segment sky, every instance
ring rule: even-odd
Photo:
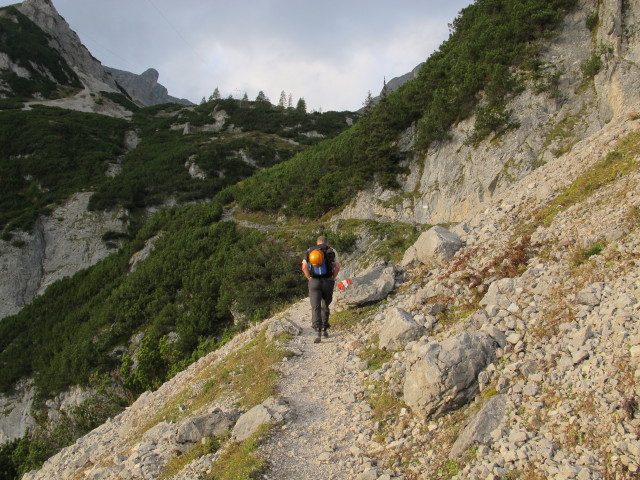
[[[94,0],[52,0],[53,4],[89,50],[103,65],[139,74],[152,67],[159,71],[159,82],[166,87],[170,95],[197,103],[218,88],[223,97],[242,98],[245,92],[252,101],[261,90],[276,105],[283,90],[295,103],[304,97],[308,111],[359,110],[369,93],[378,95],[385,81],[409,72],[438,48],[449,36],[448,25],[471,0]],[[0,0],[0,7],[17,2]]]

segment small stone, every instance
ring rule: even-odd
[[[318,460],[322,462],[328,462],[331,460],[331,456],[330,453],[326,452],[322,452],[318,457]]]
[[[515,333],[512,333],[507,336],[507,340],[510,344],[515,345],[519,343],[517,342],[520,342],[522,338],[522,335],[514,332]]]

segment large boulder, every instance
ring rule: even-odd
[[[301,332],[300,327],[296,325],[293,321],[288,318],[281,318],[273,321],[269,324],[266,330],[266,336],[267,340],[272,341],[277,338],[281,335],[286,334],[293,336],[298,336]]]
[[[475,444],[491,445],[492,441],[491,432],[500,426],[505,416],[507,400],[507,396],[503,394],[491,396],[481,409],[471,420],[465,427],[456,440],[449,454],[449,459],[455,459],[461,455]]]
[[[421,337],[425,329],[416,322],[411,314],[400,308],[391,308],[386,315],[384,322],[379,335],[379,347],[382,349],[397,350],[402,348],[408,343]]]
[[[176,441],[180,443],[196,443],[207,437],[219,437],[232,428],[235,422],[236,416],[225,412],[216,407],[212,412],[191,417],[180,423],[177,429]]]
[[[257,405],[241,416],[232,430],[231,437],[232,441],[240,442],[250,437],[256,433],[262,425],[274,424],[282,421],[288,416],[290,409],[283,400],[272,397],[270,397],[261,404]]]
[[[404,400],[418,416],[425,418],[452,410],[461,406],[473,399],[479,389],[477,379],[479,373],[496,359],[495,352],[497,346],[495,341],[487,332],[478,331],[474,332],[464,332],[446,340],[441,343],[433,342],[416,347],[408,357],[404,388]]]
[[[451,258],[463,245],[462,240],[454,233],[440,226],[436,226],[422,233],[416,242],[406,251],[402,261],[402,266],[408,266],[416,262],[416,261],[428,266],[439,266]]]
[[[395,285],[395,267],[392,263],[375,266],[361,276],[352,279],[353,284],[342,292],[336,291],[336,304],[346,308],[354,307],[382,300],[392,291]]]

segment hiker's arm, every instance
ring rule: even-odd
[[[310,275],[308,266],[309,265],[305,262],[302,263],[302,268],[301,268],[303,273],[307,279],[308,280],[310,280]]]
[[[334,281],[336,279],[338,275],[340,270],[340,266],[341,266],[339,262],[335,262],[333,268],[333,277]]]

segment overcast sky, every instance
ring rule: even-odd
[[[427,58],[449,36],[448,25],[471,0],[110,0],[52,0],[54,5],[92,54],[105,65],[139,74],[152,66],[160,72],[159,83],[167,87],[170,95],[199,103],[202,96],[207,97],[218,87],[223,97],[241,98],[246,92],[252,101],[261,89],[275,105],[282,91],[291,95],[295,104],[300,97],[305,98],[308,110],[358,110],[370,90],[375,97],[380,91],[384,81],[405,74]],[[0,7],[17,2],[0,0]]]

